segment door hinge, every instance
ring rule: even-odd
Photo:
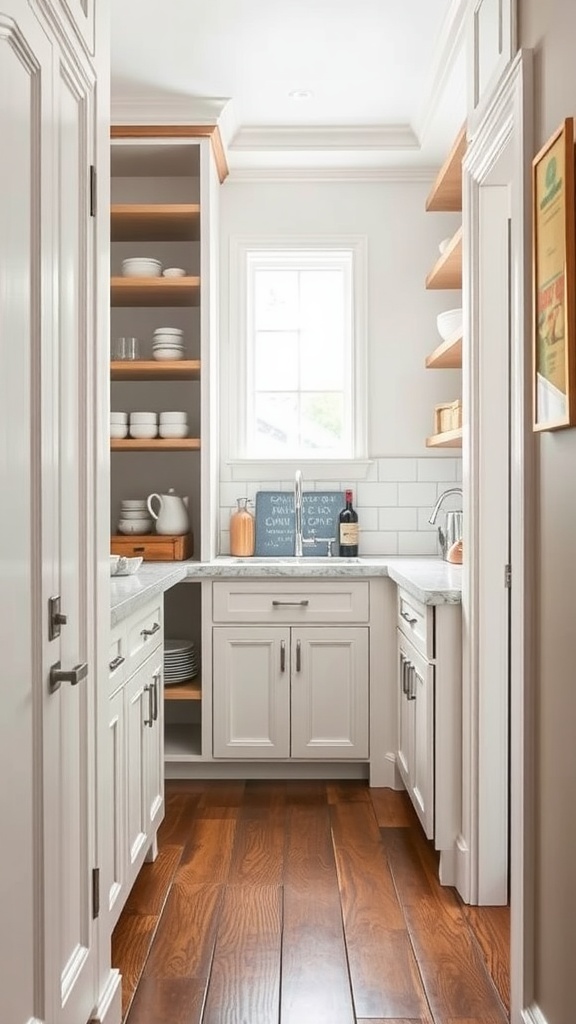
[[[90,203],[90,216],[95,218],[97,207],[97,175],[95,165],[90,165],[90,179],[89,183]]]
[[[61,626],[67,624],[67,616],[61,610],[61,600],[60,596],[56,596],[49,599],[48,618],[48,638],[50,642],[61,635]]]
[[[100,868],[94,868],[92,872],[92,915],[93,919],[98,918],[100,909]]]
[[[505,588],[511,588],[511,564],[506,564],[504,570],[504,582]]]

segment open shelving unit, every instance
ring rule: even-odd
[[[197,241],[200,237],[200,204],[117,203],[111,205],[111,241],[146,241]]]
[[[201,360],[169,360],[163,361],[151,359],[153,360],[140,360],[112,361],[110,367],[110,375],[112,381],[164,380],[168,381],[183,380],[200,380]]]
[[[116,307],[123,306],[129,307],[182,306],[194,306],[199,304],[200,298],[200,277],[186,276],[184,277],[112,277],[111,282],[111,305]]]
[[[426,210],[430,212],[460,212],[462,208],[462,162],[466,149],[466,124],[459,132],[449,153],[434,182],[426,201]],[[460,226],[426,277],[425,289],[442,290],[458,290],[462,288],[462,226]],[[462,369],[463,332],[459,332],[439,345],[426,358],[425,365],[427,369]],[[429,436],[426,440],[427,448],[458,448],[462,446],[462,426],[458,428]]]
[[[129,438],[117,439],[111,439],[111,451],[119,451],[150,452],[159,451],[198,451],[201,445],[200,438],[162,438],[140,439]]]

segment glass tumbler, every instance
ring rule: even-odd
[[[117,337],[114,341],[112,348],[112,358],[116,360],[137,360],[139,357],[139,340],[134,337]]]

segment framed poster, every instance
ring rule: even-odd
[[[574,120],[568,117],[533,160],[533,309],[534,343],[534,430],[551,430],[576,424],[575,291]]]

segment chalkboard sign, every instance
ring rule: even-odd
[[[256,496],[256,535],[255,554],[261,557],[286,557],[294,554],[295,525],[294,494],[288,491],[257,491]],[[316,491],[303,493],[302,522],[304,538],[320,537],[337,539],[338,514],[345,505],[344,493],[336,491]],[[304,546],[303,552],[304,556],[312,557],[326,554],[326,544]]]

